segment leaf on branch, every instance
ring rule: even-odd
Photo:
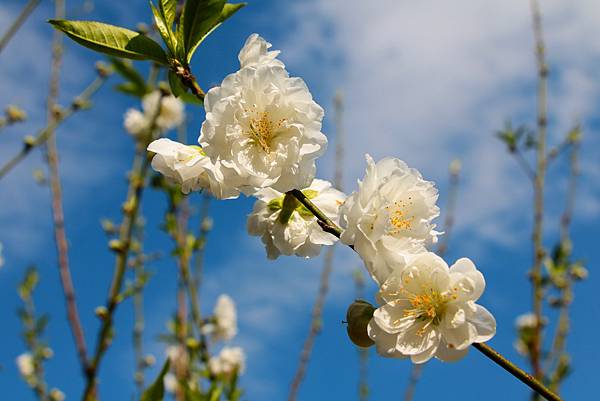
[[[226,3],[223,8],[219,17],[214,25],[204,34],[196,45],[191,51],[188,55],[188,62],[190,62],[194,52],[199,44],[226,20],[232,16],[240,9],[244,7],[248,3]]]
[[[49,20],[49,23],[78,43],[95,51],[113,56],[139,60],[145,60],[150,59],[164,65],[168,64],[167,56],[159,44],[146,36],[137,32],[128,29],[94,21]]]
[[[167,17],[164,15],[162,7],[158,10],[151,1],[150,6],[153,13],[154,19],[155,24],[161,36],[167,47],[172,55],[174,55],[176,50],[177,44],[176,38],[172,31],[172,22],[171,24],[167,21]]]
[[[165,393],[164,384],[164,378],[170,367],[170,361],[168,357],[158,376],[152,384],[143,392],[141,396],[140,401],[162,401],[164,397],[164,391]]]
[[[203,38],[211,29],[217,23],[225,4],[225,0],[186,0],[178,28],[178,41],[183,41],[183,48],[187,61],[189,62],[196,48],[201,42]]]
[[[177,6],[177,0],[159,0],[159,8],[161,12],[164,17],[168,27],[171,28],[174,22],[175,22]]]

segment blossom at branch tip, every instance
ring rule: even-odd
[[[280,192],[309,186],[316,174],[315,160],[325,152],[327,139],[321,130],[324,111],[313,99],[303,79],[290,77],[283,63],[275,58],[278,53],[266,51],[271,46],[258,36],[252,35],[240,53],[241,69],[225,78],[221,85],[208,91],[204,100],[206,115],[198,141],[212,162],[219,165],[227,183],[247,195],[253,195],[261,189],[269,187]]]
[[[239,196],[239,192],[226,185],[220,172],[219,168],[212,163],[209,158],[205,156],[202,150],[199,146],[191,146],[185,145],[167,138],[161,138],[149,144],[147,150],[156,153],[152,160],[152,165],[153,169],[163,174],[166,178],[175,183],[181,185],[182,192],[187,194],[191,191],[208,190],[215,198],[222,199],[229,199]]]
[[[381,305],[374,313],[368,328],[369,335],[375,343],[379,354],[390,357],[410,357],[413,363],[423,363],[434,357],[444,361],[454,361],[463,357],[472,343],[489,341],[496,333],[496,322],[492,314],[483,307],[475,303],[483,293],[485,286],[484,277],[476,268],[472,261],[467,258],[462,258],[449,268],[442,258],[430,252],[426,252],[413,257],[405,266],[399,265],[395,268],[381,287],[378,294]]]
[[[238,347],[224,347],[217,356],[214,356],[209,359],[208,366],[210,372],[216,376],[230,376],[235,372],[239,375],[245,371],[245,363],[246,357],[242,348]]]
[[[143,97],[142,102],[142,111],[132,108],[127,111],[124,116],[124,128],[132,135],[137,136],[146,133],[151,126],[154,120],[156,128],[162,131],[166,131],[180,125],[185,120],[185,105],[181,100],[171,95],[164,96],[157,90]],[[159,111],[159,100],[161,100],[160,105]]]
[[[319,225],[316,217],[293,197],[271,189],[267,188],[258,192],[253,211],[249,216],[247,226],[249,234],[255,236],[260,236],[266,248],[268,259],[275,259],[281,255],[294,255],[307,258],[317,256],[323,245],[332,245],[337,241],[337,237],[324,231]],[[346,195],[331,186],[328,181],[314,179],[310,186],[302,190],[320,210],[324,212],[331,220],[337,223],[339,219],[339,210],[345,199]]]
[[[21,354],[16,358],[16,362],[19,372],[22,376],[26,378],[32,376],[35,372],[35,364],[33,356],[30,353],[26,352]]]
[[[203,330],[204,334],[209,334],[214,341],[223,340],[231,340],[238,333],[237,324],[237,312],[235,303],[231,297],[225,294],[223,294],[218,297],[213,313],[213,322],[204,325]]]
[[[409,167],[401,160],[394,158],[385,158],[376,163],[367,153],[367,169],[363,180],[358,182],[358,189],[349,196],[342,208],[342,224],[345,228],[340,240],[347,245],[352,245],[364,261],[369,272],[376,282],[381,285],[391,272],[394,265],[406,263],[406,258],[426,250],[424,246],[436,242],[438,233],[434,230],[435,226],[431,221],[440,214],[437,204],[438,192],[432,182],[424,180],[418,171]]]

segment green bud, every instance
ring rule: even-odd
[[[17,106],[13,105],[10,105],[6,107],[5,112],[6,117],[9,123],[13,123],[20,122],[24,121],[27,117],[27,116],[24,110],[23,110]]]
[[[373,315],[375,308],[369,303],[363,300],[355,300],[348,308],[346,317],[347,323],[347,332],[349,337],[354,344],[360,347],[366,348],[372,346],[374,343],[372,339],[368,336],[367,327]]]
[[[104,320],[108,315],[108,311],[106,307],[103,306],[99,306],[95,308],[95,312],[96,316],[102,320]]]

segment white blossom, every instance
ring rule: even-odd
[[[318,255],[323,245],[332,245],[338,240],[335,236],[324,231],[319,225],[313,214],[302,205],[293,199],[293,210],[287,221],[282,221],[282,216],[287,215],[283,212],[285,194],[266,187],[257,193],[257,200],[254,206],[253,212],[249,215],[247,227],[250,235],[260,236],[266,247],[268,259],[274,259],[281,255],[296,255],[302,257],[312,257]],[[315,178],[310,186],[302,190],[320,210],[335,222],[339,222],[339,209],[345,198],[345,194],[333,188],[329,182]]]
[[[494,317],[483,307],[475,303],[484,291],[485,281],[483,276],[468,258],[462,258],[450,267],[438,256],[429,251],[415,256],[405,266],[399,265],[393,271],[381,287],[379,294],[381,305],[374,313],[368,328],[370,337],[376,342],[378,351],[381,355],[395,357],[410,357],[414,363],[423,363],[433,357],[446,361],[453,361],[463,357],[472,343],[489,341],[496,333],[496,323]]]
[[[125,113],[124,120],[125,129],[131,134],[136,136],[144,133],[151,127],[153,120],[157,129],[164,131],[171,129],[181,124],[185,118],[185,107],[182,101],[171,95],[163,95],[157,90],[143,97],[142,102],[142,111],[132,108]],[[159,109],[159,100],[162,98]]]
[[[179,385],[178,381],[174,374],[172,373],[166,373],[163,379],[163,383],[166,391],[172,394],[176,392]]]
[[[185,145],[167,138],[161,138],[150,143],[147,150],[156,153],[152,160],[152,167],[170,180],[180,185],[183,193],[187,193],[204,189],[208,190],[213,196],[219,199],[225,199],[237,197],[240,193],[225,185],[221,174],[218,168],[216,168],[200,147]]]
[[[349,196],[342,208],[342,224],[346,227],[340,239],[345,244],[352,245],[364,261],[371,275],[378,284],[382,284],[390,273],[393,265],[406,263],[406,258],[411,254],[415,254],[425,251],[425,246],[436,241],[439,233],[434,230],[435,226],[431,221],[439,215],[439,208],[435,205],[439,194],[433,183],[425,180],[417,170],[410,168],[401,160],[394,158],[385,158],[376,163],[370,156],[366,155],[367,169],[363,180],[358,182],[358,189]]]
[[[537,326],[537,318],[535,314],[531,312],[522,314],[517,317],[515,321],[515,325],[518,330],[535,329]],[[545,318],[541,318],[542,325],[546,324],[545,323]]]
[[[149,127],[149,122],[147,117],[140,110],[133,108],[129,108],[126,112],[124,116],[124,126],[127,132],[135,136],[139,135],[145,132]]]
[[[231,297],[225,294],[223,294],[218,297],[213,313],[214,322],[204,325],[203,329],[206,334],[210,334],[214,340],[231,340],[237,333],[237,312],[235,303]]]
[[[35,364],[33,356],[27,352],[23,353],[16,358],[16,362],[18,369],[20,373],[23,377],[27,377],[32,376],[35,372]]]
[[[212,374],[218,376],[226,376],[230,375],[235,371],[239,374],[243,373],[245,369],[245,354],[242,348],[238,347],[224,347],[217,356],[210,357],[208,365],[209,369]]]
[[[206,119],[202,125],[199,143],[214,163],[219,165],[227,183],[247,195],[252,195],[262,188],[269,187],[280,192],[309,186],[315,175],[315,160],[326,150],[327,140],[320,129],[324,111],[313,99],[304,81],[299,78],[290,78],[281,61],[274,59],[274,52],[267,52],[268,44],[257,36],[249,38],[246,45],[240,53],[241,69],[225,78],[221,85],[208,91],[204,100]]]
[[[284,64],[276,58],[280,53],[280,51],[268,51],[273,46],[257,34],[255,33],[249,36],[246,41],[238,56],[241,68],[248,67],[255,67],[266,64],[275,65],[281,67],[285,67]]]

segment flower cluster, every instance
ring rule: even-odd
[[[386,158],[377,162],[366,154],[367,170],[356,191],[347,197],[326,181],[315,178],[315,161],[326,150],[327,140],[321,131],[324,110],[315,102],[302,79],[291,77],[270,44],[254,33],[247,40],[239,55],[240,69],[226,77],[220,85],[209,90],[204,99],[206,114],[198,140],[199,146],[189,146],[163,138],[152,142],[147,149],[156,154],[151,165],[167,178],[179,184],[183,192],[207,190],[220,199],[237,197],[240,193],[257,198],[247,224],[248,234],[260,237],[271,260],[283,255],[310,257],[318,255],[322,246],[334,244],[337,239],[325,225],[340,224],[343,229],[339,236],[342,242],[353,247],[363,260],[370,275],[380,287],[379,296],[380,305],[360,326],[369,335],[363,344],[374,343],[380,354],[395,357],[409,357],[417,364],[435,357],[444,360],[455,360],[463,356],[470,344],[489,340],[495,333],[495,320],[487,310],[476,303],[486,286],[483,276],[469,259],[463,258],[450,267],[429,249],[440,234],[433,221],[441,214],[437,204],[438,192],[433,182],[424,179],[418,171],[397,158]],[[235,308],[231,307],[229,298],[221,297],[215,310],[215,321],[205,327],[207,332],[216,339],[229,339],[235,335]],[[224,349],[221,355],[212,361],[215,374],[230,366],[243,366],[237,350]],[[294,195],[301,191],[331,222],[322,222]],[[352,329],[353,336],[361,334]]]
[[[423,363],[433,357],[446,361],[456,360],[463,357],[471,343],[488,341],[495,334],[496,324],[492,315],[483,307],[475,303],[483,292],[485,285],[483,276],[469,259],[463,257],[450,267],[438,256],[427,249],[437,241],[438,232],[432,222],[440,213],[436,204],[438,193],[433,183],[425,180],[417,170],[409,168],[402,160],[388,157],[376,163],[367,155],[367,171],[356,192],[349,196],[342,208],[342,221],[345,229],[341,236],[343,242],[354,247],[363,260],[371,276],[380,286],[378,297],[380,303],[367,327],[369,337],[375,344],[379,354],[390,357],[410,357],[414,363]]]

